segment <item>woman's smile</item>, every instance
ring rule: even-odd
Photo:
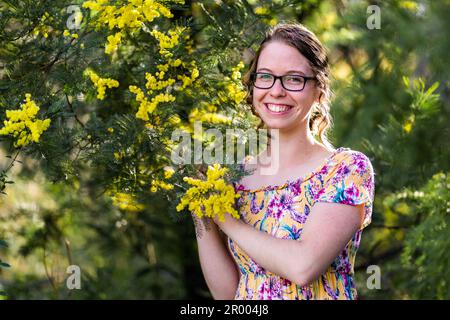
[[[292,105],[273,103],[264,103],[266,110],[269,114],[276,115],[284,115],[289,113],[294,107]]]

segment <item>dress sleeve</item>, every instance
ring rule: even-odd
[[[367,156],[360,152],[352,151],[348,155],[331,170],[323,184],[323,188],[319,190],[316,196],[316,201],[321,202],[325,202],[340,203],[354,206],[363,205],[361,213],[361,230],[371,223],[373,205],[375,184],[373,167]]]

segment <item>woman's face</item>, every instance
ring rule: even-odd
[[[265,89],[253,88],[253,105],[257,112],[268,128],[274,128],[282,130],[293,130],[300,129],[308,124],[309,113],[313,104],[319,97],[319,91],[314,80],[308,80],[303,90],[299,92],[289,91],[283,88],[280,79],[277,79],[271,89]],[[261,72],[270,73],[277,76],[289,75],[299,75],[311,77],[313,73],[306,58],[295,48],[282,42],[276,41],[267,44],[260,54],[255,72]]]

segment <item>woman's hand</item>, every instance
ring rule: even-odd
[[[216,216],[213,218],[212,219],[215,224],[226,234],[228,235],[229,231],[234,227],[236,223],[239,223],[239,221],[233,217],[228,213],[227,212],[224,216],[224,221],[220,221],[220,219]]]

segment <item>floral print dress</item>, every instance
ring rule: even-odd
[[[254,190],[248,190],[237,182],[233,183],[235,190],[241,196],[236,203],[242,220],[257,229],[268,233],[277,238],[301,240],[303,227],[315,203],[320,202],[340,203],[353,206],[362,205],[361,226],[323,275],[308,285],[299,286],[287,279],[282,278],[260,266],[240,248],[232,239],[228,238],[228,247],[240,271],[240,279],[235,299],[273,300],[334,299],[342,299],[346,300],[357,299],[357,291],[353,280],[355,256],[360,243],[362,230],[371,223],[372,208],[374,196],[374,172],[370,161],[363,153],[342,147],[335,150],[317,169],[305,176],[278,186],[269,186]]]

